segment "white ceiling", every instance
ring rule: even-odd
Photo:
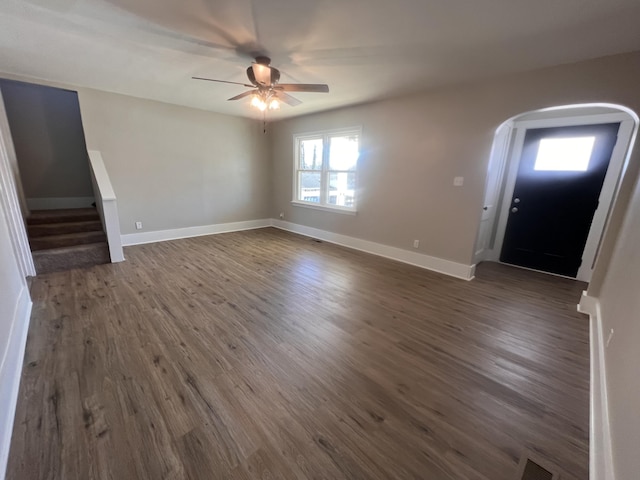
[[[296,107],[285,106],[269,116],[279,118],[309,113],[420,90],[439,85],[576,61],[640,49],[640,0],[165,0],[0,0],[0,70],[10,74],[99,89],[241,116],[256,116],[246,100],[229,102],[225,99],[244,91],[244,87],[191,80],[195,75],[245,83],[252,53],[268,54],[282,73],[281,83],[328,83],[330,94],[295,93],[305,103]]]

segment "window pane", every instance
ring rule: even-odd
[[[545,138],[540,141],[539,147],[534,167],[535,171],[587,171],[595,140],[594,136],[588,137],[560,138]]]
[[[322,168],[323,148],[323,142],[321,138],[317,139],[308,139],[299,141],[299,161],[300,165],[299,168],[303,170],[319,170]]]
[[[334,136],[330,138],[329,170],[350,170],[355,171],[359,153],[359,140],[357,135],[353,135],[351,136]]]
[[[349,172],[329,172],[329,189],[327,197],[327,203],[334,205],[348,207],[353,207],[355,198],[355,173]]]
[[[304,201],[309,202],[320,203],[321,197],[321,173],[307,172],[299,172],[298,195],[298,199]]]

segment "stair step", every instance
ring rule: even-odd
[[[35,225],[55,223],[64,223],[86,221],[99,220],[99,216],[96,208],[82,208],[78,209],[39,210],[31,212],[27,220],[27,225]]]
[[[33,252],[33,258],[37,274],[42,274],[69,270],[77,268],[86,268],[102,264],[110,263],[109,250],[106,242],[88,244],[37,251]]]
[[[101,220],[88,220],[86,221],[82,221],[59,223],[48,223],[29,225],[27,227],[29,237],[32,238],[73,233],[97,231],[103,231]]]
[[[106,235],[102,230],[98,231],[81,232],[30,238],[29,241],[32,251],[37,251],[44,250],[88,244],[97,243],[106,241]]]

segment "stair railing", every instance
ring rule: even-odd
[[[117,200],[100,151],[90,150],[88,152],[90,163],[91,176],[97,209],[106,233],[111,261],[113,263],[124,261],[124,256],[120,233],[120,227],[117,206]]]

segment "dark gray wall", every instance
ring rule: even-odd
[[[93,197],[93,194],[77,92],[5,80],[0,82],[25,194],[28,199],[39,198]]]

